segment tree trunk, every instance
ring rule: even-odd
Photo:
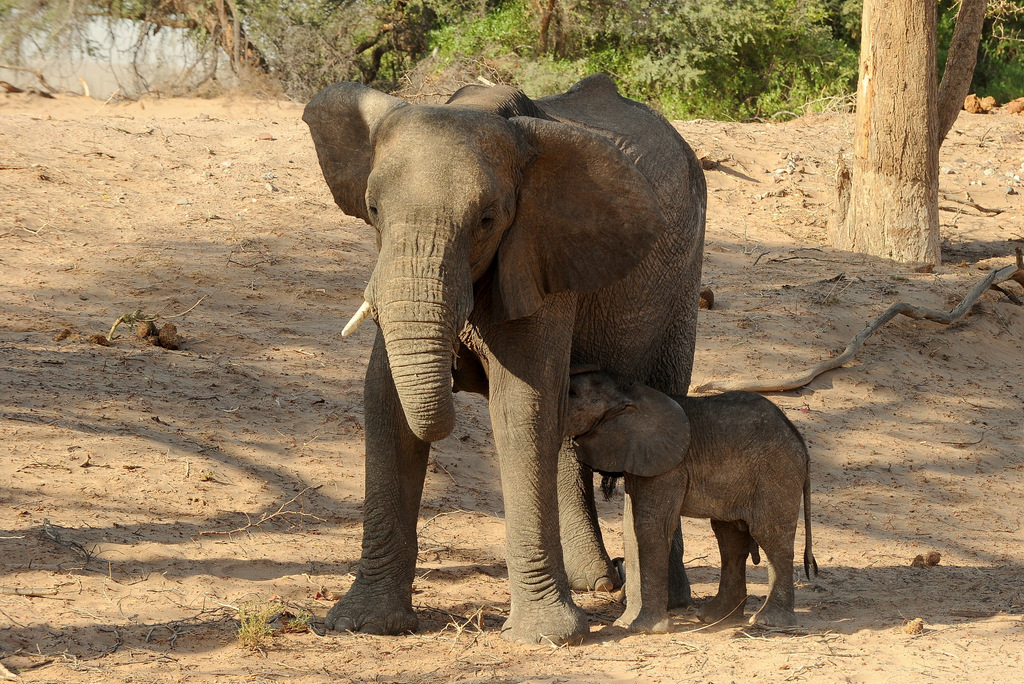
[[[851,183],[839,183],[837,200],[829,222],[830,237],[835,247],[912,263],[939,264],[940,258],[938,215],[938,132],[936,70],[936,35],[937,7],[934,0],[865,0],[862,21],[862,37]]]
[[[979,44],[987,7],[987,0],[961,0],[961,6],[957,16],[956,23],[938,93],[938,137],[940,146],[953,125],[963,107],[964,100],[969,91],[976,63]]]

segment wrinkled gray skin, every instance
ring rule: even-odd
[[[362,557],[353,587],[327,614],[327,627],[396,635],[417,628],[410,595],[417,554],[416,524],[430,443],[450,434],[454,421],[453,387],[487,394],[501,471],[512,609],[501,634],[512,641],[577,642],[589,631],[585,615],[571,602],[570,587],[609,587],[616,576],[601,543],[593,501],[592,474],[566,451],[560,456],[570,365],[593,363],[669,392],[685,393],[691,374],[706,205],[706,183],[695,155],[668,122],[647,107],[621,97],[608,77],[593,75],[563,94],[533,101],[511,88],[467,86],[444,105],[414,105],[355,83],[338,83],[316,94],[304,111],[326,180],[340,209],[374,226],[380,254],[364,294],[378,329],[365,380],[366,474]]]
[[[766,553],[769,575],[769,595],[749,623],[777,626],[795,625],[793,575],[794,538],[803,496],[805,533],[804,572],[818,571],[811,549],[809,459],[805,443],[796,428],[772,402],[752,392],[730,392],[707,398],[669,396],[638,383],[621,382],[604,373],[585,373],[572,376],[566,424],[567,434],[575,436],[577,457],[598,471],[625,475],[624,541],[627,609],[615,624],[635,631],[664,632],[671,628],[667,610],[670,539],[679,526],[679,516],[710,518],[719,544],[722,566],[718,594],[698,609],[700,619],[708,623],[742,615],[747,595],[745,571],[752,540]]]

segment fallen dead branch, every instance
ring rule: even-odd
[[[57,89],[50,85],[46,80],[42,72],[38,70],[19,66],[4,64],[0,64],[0,69],[3,69],[28,73],[34,75],[39,81],[42,86],[50,93],[57,92]]]
[[[247,525],[228,531],[221,531],[205,530],[199,532],[200,536],[231,535],[247,531],[253,528],[259,528],[264,524],[274,519],[290,516],[298,516],[302,518],[310,518],[318,522],[326,522],[324,519],[305,511],[287,510],[287,507],[299,500],[306,492],[319,490],[323,485],[307,486],[272,513],[264,513],[258,521],[253,522],[249,515],[245,514],[248,520]]]
[[[75,541],[70,539],[66,539],[61,533],[61,529],[51,524],[49,520],[44,517],[43,524],[43,529],[41,533],[41,538],[45,540],[51,541],[61,546],[72,549],[82,557],[85,563],[91,562],[96,556],[86,549],[82,545]]]
[[[0,586],[0,594],[7,595],[12,595],[36,597],[52,596],[57,594],[58,590],[54,588],[22,587],[6,587]]]
[[[942,312],[901,302],[894,304],[853,338],[841,354],[818,364],[802,375],[770,381],[709,382],[694,388],[694,393],[705,393],[741,390],[761,393],[786,391],[803,387],[825,372],[839,368],[853,358],[865,341],[877,330],[899,314],[917,320],[926,319],[947,325],[957,322],[966,315],[981,296],[990,289],[994,289],[1008,296],[1011,301],[1020,304],[1016,297],[1012,297],[1002,288],[996,286],[1011,279],[1024,287],[1024,259],[1021,249],[1016,248],[1016,264],[992,271],[972,288],[965,298],[953,309],[948,312]]]
[[[980,212],[995,215],[1002,214],[1004,210],[987,208],[980,205],[971,200],[960,199],[947,194],[943,194],[941,199],[967,206]]]

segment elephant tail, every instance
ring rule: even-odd
[[[805,538],[804,561],[805,576],[810,580],[810,568],[813,567],[815,575],[818,576],[818,566],[812,552],[811,514],[810,509],[810,487],[809,464],[806,472],[803,489],[803,500],[805,531]]]

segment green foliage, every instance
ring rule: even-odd
[[[978,58],[970,90],[982,96],[993,96],[1001,104],[1024,95],[1024,3],[1020,0],[989,0],[986,16],[979,47]],[[945,63],[959,5],[958,0],[939,0],[938,48],[940,73]]]
[[[268,600],[253,599],[241,605],[238,610],[238,618],[239,622],[238,637],[240,645],[254,651],[261,651],[266,647],[268,640],[274,632],[269,622],[281,611],[281,604]]]
[[[431,38],[446,60],[464,59],[472,55],[492,61],[499,72],[506,72],[531,95],[549,94],[585,74],[600,71],[614,75],[625,95],[658,104],[668,116],[745,117],[770,116],[782,110],[802,111],[804,103],[850,92],[856,75],[856,50],[834,36],[832,25],[840,15],[839,3],[816,0],[683,0],[581,2],[563,11],[555,53],[541,53],[537,21],[526,0],[506,0],[481,17],[470,17],[435,32]]]
[[[279,84],[279,92],[300,100],[337,80],[356,80],[385,89],[397,88],[415,68],[421,74],[429,67],[463,81],[478,74],[520,86],[533,97],[559,92],[589,72],[612,74],[624,95],[655,104],[669,117],[770,118],[819,108],[854,91],[863,0],[449,0],[237,0],[223,3],[207,0],[0,0],[0,53],[18,63],[24,48],[90,51],[93,39],[81,26],[95,16],[136,21],[141,45],[163,27],[184,28],[205,57],[229,65],[245,80],[261,74]],[[972,89],[1003,101],[1019,96],[1024,77],[1024,1],[991,0]],[[939,0],[939,50],[941,66],[953,27],[958,0]],[[240,32],[241,56],[232,53],[233,31]],[[240,23],[229,13],[234,6],[239,9]]]

